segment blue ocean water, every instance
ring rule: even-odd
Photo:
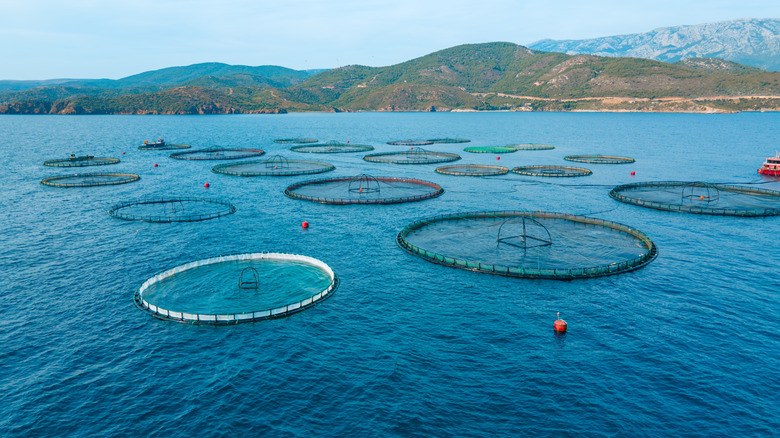
[[[780,190],[779,181],[759,178],[755,169],[780,146],[780,113],[718,115],[558,113],[353,113],[221,116],[0,116],[0,219],[0,290],[3,300],[0,322],[0,435],[7,436],[312,436],[777,436],[780,422],[776,399],[780,391],[779,218],[718,217],[657,211],[620,203],[607,197],[610,186],[635,181],[680,180],[743,183]],[[650,236],[659,248],[659,258],[640,270],[609,277],[575,281],[524,280],[470,272],[429,263],[397,248],[394,237],[408,222],[435,214],[479,210],[541,210],[587,215],[630,225]],[[341,278],[341,287],[324,303],[287,318],[225,327],[195,326],[157,320],[132,305],[133,291],[152,275],[180,264],[217,255],[261,251],[298,253],[324,260]],[[378,206],[331,206],[290,199],[281,194],[287,185],[312,177],[242,178],[211,173],[214,162],[172,160],[162,151],[138,151],[137,145],[159,137],[199,147],[259,147],[271,154],[332,162],[337,168],[325,176],[405,176],[436,182],[446,189],[442,197],[415,203]],[[292,153],[272,139],[299,137],[372,144],[377,152],[401,150],[386,141],[447,137],[472,139],[472,143],[425,147],[462,154],[461,164],[567,165],[563,155],[596,153],[635,157],[632,165],[580,165],[594,170],[590,177],[554,179],[518,176],[471,178],[435,174],[436,165],[406,166],[364,162],[361,153],[320,155]],[[117,220],[106,213],[113,203],[158,196],[204,196],[224,198],[237,206],[236,214],[197,223],[152,224]],[[65,157],[71,152],[121,158],[121,163],[87,170],[138,173],[140,181],[124,185],[71,189],[42,186],[41,178],[70,172],[41,166],[44,160]],[[557,149],[497,155],[463,153],[464,146],[500,146],[513,143],[547,143]],[[569,324],[569,333],[557,337],[551,328],[557,311]]]

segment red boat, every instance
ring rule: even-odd
[[[758,173],[763,175],[774,176],[780,176],[780,152],[776,152],[776,156],[767,158],[761,169],[758,169]]]

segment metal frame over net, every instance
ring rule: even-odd
[[[109,209],[108,214],[113,217],[129,221],[140,221],[156,223],[189,222],[194,222],[212,219],[231,214],[236,211],[236,207],[225,201],[214,199],[182,197],[178,198],[153,198],[119,203],[114,205]],[[147,207],[150,206],[162,210],[156,214],[135,214],[122,211],[134,207]],[[188,208],[192,210],[191,204],[201,205],[206,204],[213,206],[213,211],[194,213],[188,212]]]
[[[434,143],[433,141],[429,140],[398,140],[394,141],[388,141],[387,143],[388,145],[405,146],[421,146],[430,145]]]
[[[74,187],[88,187],[123,184],[133,182],[139,180],[140,176],[136,174],[120,173],[88,173],[86,174],[77,174],[57,176],[44,178],[41,183],[48,186],[69,188]]]
[[[542,150],[551,150],[556,148],[552,145],[540,144],[510,144],[505,147],[510,147],[514,149],[519,151]]]
[[[488,165],[465,164],[463,165],[457,165],[443,166],[436,168],[436,172],[441,174],[461,176],[488,176],[503,175],[509,172],[509,169],[505,167]]]
[[[369,145],[364,145],[345,143],[341,143],[334,141],[326,143],[320,144],[303,145],[293,146],[289,149],[294,152],[309,153],[340,153],[363,152],[374,150],[374,147]]]
[[[431,164],[456,161],[462,158],[458,154],[430,151],[417,147],[413,147],[407,151],[370,154],[363,156],[364,161],[397,164]]]
[[[193,324],[226,325],[284,317],[302,311],[319,303],[333,294],[338,287],[339,281],[338,277],[328,265],[317,259],[301,255],[277,253],[253,253],[222,256],[196,261],[181,265],[158,274],[144,282],[139,289],[134,292],[134,304],[141,310],[149,311],[154,317],[164,320]],[[144,294],[152,285],[180,273],[203,266],[226,262],[268,260],[285,261],[308,264],[324,271],[330,279],[330,283],[327,288],[317,292],[305,299],[277,307],[265,309],[253,309],[249,311],[237,313],[190,313],[179,310],[162,308],[146,301]],[[238,290],[259,290],[259,277],[256,270],[243,269],[238,278]]]
[[[591,175],[592,171],[588,169],[584,168],[550,165],[534,165],[532,166],[521,166],[513,168],[511,171],[519,175],[545,177],[575,177]]]
[[[448,144],[463,143],[467,143],[471,141],[472,140],[467,139],[449,138],[436,138],[438,139],[434,139],[426,140],[433,143]]]
[[[564,157],[564,160],[576,162],[599,164],[627,164],[636,162],[634,158],[626,157],[602,155],[570,155]]]
[[[53,167],[81,167],[105,165],[116,164],[120,162],[120,160],[116,158],[102,157],[96,157],[87,155],[85,156],[73,157],[62,159],[57,159],[44,161],[43,165]]]
[[[316,180],[300,182],[287,187],[284,194],[291,198],[326,204],[341,205],[360,204],[364,205],[371,204],[393,204],[419,201],[440,196],[445,190],[439,185],[431,182],[410,178],[375,177],[367,174],[363,174],[352,177]],[[340,197],[313,196],[295,192],[299,189],[305,187],[316,188],[336,184],[343,187],[345,193]],[[427,193],[409,196],[393,196],[394,184],[417,186],[430,189]]]
[[[233,160],[260,156],[265,153],[262,149],[242,148],[210,148],[208,149],[204,149],[173,153],[169,155],[171,158],[183,160],[202,160],[206,161],[211,160]]]
[[[704,182],[663,181],[659,182],[643,182],[618,185],[610,191],[609,196],[621,202],[659,210],[712,215],[749,217],[772,216],[780,215],[780,192],[772,190]]]
[[[567,280],[606,276],[634,270],[645,266],[657,256],[657,248],[650,238],[641,232],[625,225],[598,219],[559,213],[511,211],[489,211],[438,215],[413,222],[402,229],[397,236],[397,245],[407,252],[431,262],[457,268],[479,272],[524,278]],[[524,256],[531,251],[542,254],[547,251],[554,251],[561,236],[553,237],[544,222],[551,220],[571,224],[586,229],[591,228],[625,234],[641,246],[641,254],[597,266],[547,267],[532,262],[523,265]],[[414,245],[409,241],[410,235],[431,226],[433,230],[441,231],[444,224],[451,223],[457,225],[459,221],[473,223],[484,221],[492,226],[478,229],[485,241],[494,241],[497,248],[502,248],[520,256],[510,258],[518,263],[514,265],[508,263],[500,265],[476,259],[478,257],[489,257],[481,251],[476,258],[460,257],[454,254],[444,254]]]
[[[285,138],[283,139],[276,139],[272,140],[276,143],[283,144],[300,144],[317,143],[318,139],[304,138]]]
[[[296,160],[290,160],[280,155],[275,155],[266,160],[251,161],[234,164],[224,164],[218,165],[212,168],[213,172],[227,175],[248,177],[261,176],[288,176],[312,174],[318,174],[334,170],[336,168],[332,164],[318,161]],[[248,168],[252,168],[252,170],[245,170]]]
[[[470,147],[464,148],[464,152],[477,153],[494,153],[498,154],[503,153],[510,153],[517,152],[517,149],[510,147],[484,146],[486,147]]]

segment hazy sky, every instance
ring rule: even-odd
[[[541,39],[579,39],[650,31],[655,28],[689,24],[697,24],[743,18],[780,18],[780,0],[559,0],[555,1],[533,0],[290,0],[284,1],[234,0],[0,0],[0,79],[97,78],[119,78],[154,69],[205,62],[253,65],[279,65],[296,69],[330,68],[352,64],[375,66],[390,65],[460,44],[505,41],[526,45]]]

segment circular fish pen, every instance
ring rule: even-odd
[[[435,169],[437,173],[449,175],[464,176],[489,176],[502,175],[508,173],[509,169],[505,167],[488,165],[483,165],[468,164],[464,165],[458,165],[442,166]]]
[[[304,138],[285,138],[283,139],[276,139],[272,140],[276,143],[283,144],[300,144],[317,143],[318,139]]]
[[[543,150],[551,150],[556,148],[552,145],[540,144],[511,144],[505,146],[520,151]]]
[[[467,139],[449,138],[436,138],[438,139],[434,139],[426,140],[435,143],[442,144],[446,144],[467,143],[471,141],[472,140]]]
[[[433,141],[429,140],[397,140],[395,141],[391,141],[387,142],[388,145],[405,146],[411,146],[409,147],[430,145],[434,143]]]
[[[510,153],[517,152],[517,149],[508,146],[502,147],[494,147],[496,146],[491,147],[470,147],[464,148],[464,152],[477,153],[492,153],[496,154],[505,153]]]
[[[613,156],[603,155],[570,155],[563,158],[568,161],[587,163],[600,164],[625,164],[634,163],[635,159],[628,157]]]
[[[701,182],[661,181],[663,182],[644,182],[619,185],[613,188],[609,194],[612,198],[622,202],[660,210],[699,214],[752,217],[780,215],[780,192],[771,190],[730,185]]]
[[[123,184],[133,182],[139,180],[140,176],[135,174],[121,173],[85,173],[83,174],[77,174],[49,177],[42,179],[41,183],[48,186],[69,188],[74,187],[88,187]]]
[[[208,148],[210,149],[204,149],[169,154],[171,158],[183,160],[233,160],[260,156],[266,153],[260,149],[238,148]]]
[[[192,262],[164,271],[145,281],[134,294],[134,303],[140,309],[149,311],[154,317],[165,320],[194,324],[227,325],[283,317],[311,307],[332,295],[340,282],[331,268],[320,260],[307,256],[277,253],[251,253],[216,257]]]
[[[575,177],[591,175],[593,171],[583,168],[548,165],[534,165],[532,166],[522,166],[513,168],[512,171],[517,174],[528,176],[551,177]]]
[[[181,144],[170,144],[165,142],[161,140],[156,141],[151,143],[147,142],[137,148],[140,150],[172,150],[187,149],[191,148],[191,145]]]
[[[458,155],[453,153],[449,153],[429,151],[422,148],[414,147],[407,151],[370,154],[363,157],[364,161],[397,164],[431,164],[455,161],[462,158]]]
[[[479,272],[525,278],[567,280],[612,275],[641,268],[657,257],[657,247],[645,234],[628,226],[593,218],[557,213],[505,211],[462,213],[435,216],[416,221],[402,229],[397,236],[397,244],[409,253],[434,263]]]
[[[73,156],[63,159],[57,159],[44,161],[43,165],[51,167],[80,167],[95,166],[115,164],[120,162],[120,160],[116,158],[100,157],[96,157],[88,155],[82,156]]]
[[[194,222],[212,219],[231,214],[236,211],[236,207],[227,202],[215,199],[208,199],[184,197],[180,198],[155,198],[117,203],[109,209],[108,214],[113,217],[129,221],[140,221],[158,223],[185,222]]]
[[[341,143],[334,141],[322,144],[317,144],[293,146],[290,149],[291,151],[305,153],[342,153],[365,152],[374,150],[374,147],[369,145],[364,145],[345,143]]]
[[[228,175],[249,177],[260,176],[288,176],[323,173],[334,170],[336,167],[329,163],[315,161],[297,160],[291,160],[279,155],[275,155],[266,160],[254,161],[231,164],[223,164],[215,166],[212,170],[213,172]]]
[[[285,195],[291,198],[326,204],[344,205],[349,204],[393,204],[419,201],[440,196],[444,191],[442,187],[437,184],[431,182],[409,178],[375,177],[365,174],[349,178],[336,178],[301,182],[290,186],[284,191]]]

